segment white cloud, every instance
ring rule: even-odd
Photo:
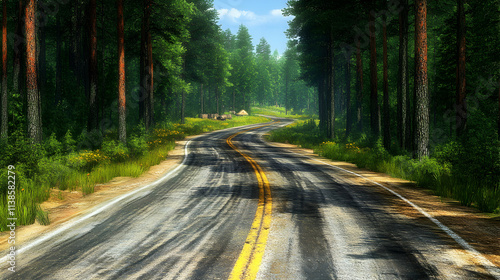
[[[284,19],[288,19],[288,17],[283,16],[282,9],[275,9],[271,11],[266,15],[258,15],[251,11],[238,10],[234,8],[228,9],[223,8],[218,10],[218,14],[221,21],[227,20],[233,23],[241,23],[251,25],[255,25],[269,23],[269,22]]]
[[[275,9],[271,11],[271,15],[277,17],[282,17],[283,15],[282,10],[280,9]]]
[[[253,21],[257,19],[258,18],[256,14],[250,11],[245,11],[243,10],[241,11],[234,8],[229,9],[219,9],[218,11],[219,17],[221,20],[226,18],[234,22],[236,22],[239,20],[246,20]]]

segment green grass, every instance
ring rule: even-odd
[[[463,205],[472,206],[484,212],[493,213],[500,213],[500,182],[492,182],[476,178],[472,179],[452,171],[454,167],[448,162],[441,162],[434,158],[429,158],[419,161],[404,155],[392,156],[383,147],[381,141],[368,146],[366,139],[361,139],[357,142],[344,143],[330,141],[320,134],[315,121],[299,121],[287,127],[272,132],[267,139],[271,141],[289,143],[312,149],[321,156],[331,159],[355,163],[358,167],[388,174],[394,177],[405,179],[416,182],[418,186],[430,189],[437,195],[458,200]]]
[[[284,107],[272,106],[264,106],[262,107],[253,107],[252,109],[252,113],[255,114],[265,115],[279,117],[284,118],[288,118],[302,120],[306,120],[311,118],[315,117],[310,115],[305,115],[301,113],[298,114],[289,109],[288,114],[285,114],[285,109]]]
[[[93,193],[95,185],[107,182],[116,177],[138,177],[150,168],[164,160],[175,146],[175,141],[183,139],[186,135],[196,135],[201,133],[250,124],[269,122],[268,118],[252,116],[235,117],[231,120],[222,121],[192,118],[187,118],[185,124],[167,123],[162,123],[151,129],[148,133],[142,132],[131,138],[130,143],[128,147],[111,140],[105,140],[102,149],[90,151],[81,151],[42,157],[37,164],[37,172],[32,176],[25,175],[29,170],[25,164],[16,164],[16,211],[17,225],[28,225],[34,223],[36,219],[40,224],[45,225],[49,223],[48,214],[41,209],[39,204],[48,199],[50,195],[50,188],[56,188],[63,190],[80,191],[84,196]],[[0,195],[0,231],[7,231],[7,199],[6,195]],[[5,194],[7,189],[7,172],[1,172],[0,177],[0,190]],[[58,148],[57,140],[51,139],[51,149]],[[62,199],[60,192],[57,198]]]

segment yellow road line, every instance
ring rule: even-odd
[[[243,156],[251,165],[255,172],[257,178],[259,190],[259,200],[257,210],[251,228],[241,252],[237,260],[229,277],[230,280],[255,279],[261,263],[265,248],[269,232],[271,222],[272,202],[270,186],[266,176],[262,169],[251,157],[237,149],[232,143],[232,139],[238,135],[248,131],[256,129],[270,125],[270,124],[261,126],[239,132],[229,137],[226,141],[229,146]]]

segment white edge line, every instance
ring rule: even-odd
[[[65,223],[55,230],[44,235],[30,243],[22,247],[16,251],[16,255],[22,253],[63,232],[77,224],[81,223],[91,217],[96,215],[100,213],[121,201],[139,192],[152,186],[157,185],[183,167],[188,157],[188,147],[192,139],[185,144],[184,151],[184,158],[182,162],[174,169],[167,173],[166,175],[152,183],[125,194],[113,200],[90,213],[76,220],[67,222]],[[0,259],[0,263],[8,262],[8,255]]]
[[[361,175],[356,173],[336,166],[309,156],[290,151],[290,152],[327,165],[362,178],[374,184],[383,188],[399,198],[411,206],[419,212],[430,220],[442,230],[445,232],[452,238],[461,246],[476,258],[487,271],[494,277],[498,280],[500,280],[500,269],[485,257],[478,251],[471,246],[470,244],[457,234],[438,220],[421,208],[398,193],[387,187],[381,184]],[[281,147],[274,145],[267,141],[264,141],[275,147],[281,148]]]

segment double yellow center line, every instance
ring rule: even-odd
[[[269,232],[271,222],[272,202],[270,186],[266,176],[262,169],[251,157],[237,149],[232,143],[232,139],[238,135],[248,131],[256,129],[270,125],[270,124],[261,126],[239,132],[229,137],[226,141],[229,146],[243,156],[251,165],[255,172],[258,181],[259,195],[259,200],[257,210],[251,228],[239,257],[237,260],[229,277],[230,280],[255,279],[261,263],[265,248]]]

